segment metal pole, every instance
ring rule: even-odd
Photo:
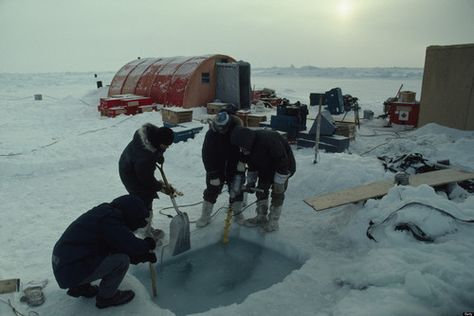
[[[316,121],[317,125],[316,130],[315,149],[314,159],[313,164],[316,164],[318,160],[318,152],[320,136],[321,117],[322,101],[323,97],[322,94],[320,94],[318,110],[318,113]]]
[[[157,277],[156,268],[154,264],[150,262],[149,263],[149,267],[151,280],[152,286],[152,295],[154,298],[157,297]]]
[[[157,297],[157,278],[156,267],[154,263],[149,262],[149,268],[151,280],[152,290],[152,295],[153,297]],[[153,238],[153,235],[151,229],[151,225],[153,217],[153,212],[150,212],[150,218],[148,223],[145,229],[145,236]]]

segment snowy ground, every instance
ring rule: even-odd
[[[313,165],[314,149],[294,149],[298,170],[291,179],[278,232],[263,236],[254,230],[232,225],[232,235],[275,251],[299,263],[301,267],[269,287],[254,292],[240,302],[211,309],[205,315],[460,315],[466,311],[474,311],[474,226],[435,211],[439,208],[460,219],[474,219],[474,196],[455,186],[449,197],[427,186],[394,188],[382,199],[342,206],[317,213],[302,201],[306,198],[382,179],[391,179],[394,175],[385,171],[376,156],[418,152],[433,160],[449,159],[452,165],[474,171],[474,132],[455,130],[432,124],[416,130],[383,127],[384,120],[364,121],[355,141],[351,143],[350,152],[337,154],[321,153],[319,162]],[[131,268],[121,288],[132,288],[138,296],[125,306],[98,311],[91,300],[70,298],[57,286],[52,273],[50,259],[52,247],[69,223],[89,208],[125,193],[117,172],[118,157],[136,129],[146,122],[161,125],[161,114],[157,112],[127,117],[101,118],[96,109],[98,99],[107,91],[94,89],[95,81],[91,74],[0,74],[0,233],[1,240],[0,279],[21,278],[23,289],[31,282],[49,281],[44,290],[46,302],[35,309],[19,302],[21,293],[0,295],[2,301],[10,300],[22,312],[35,311],[40,315],[174,315],[171,311],[163,309],[150,298],[150,284],[140,280],[147,272],[147,264]],[[310,92],[322,92],[339,85],[344,92],[359,97],[362,109],[371,109],[377,114],[381,114],[383,101],[396,93],[401,82],[389,79],[336,79],[263,76],[252,78],[257,87],[275,88],[279,95],[306,103]],[[165,172],[170,182],[185,194],[176,201],[181,205],[201,202],[205,175],[200,156],[206,127],[195,139],[172,145],[165,155]],[[221,210],[209,227],[199,230],[191,226],[193,250],[217,243],[221,240],[225,214]],[[415,222],[436,240],[432,243],[417,241],[411,234],[394,230],[394,224],[401,221]],[[159,215],[159,211],[172,214],[171,202],[165,196],[155,202],[155,226],[168,230],[169,218]],[[368,239],[366,233],[370,221],[382,223],[391,213],[410,203],[389,220],[375,227],[373,234],[378,242]],[[421,80],[406,79],[405,89],[416,91],[419,99]],[[200,215],[200,205],[182,208],[193,221]],[[0,301],[0,315],[13,315],[12,310]],[[226,205],[227,195],[222,193],[216,208]],[[206,118],[205,111],[196,109],[193,118]],[[158,292],[176,291],[171,285],[164,289],[158,283]],[[43,101],[33,101],[33,94],[43,93]],[[244,212],[246,217],[252,216],[254,211],[252,206]],[[106,84],[113,74],[107,73],[101,77]],[[199,279],[204,286],[209,277]],[[263,267],[260,273],[273,273]]]

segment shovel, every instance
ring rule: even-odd
[[[171,194],[170,197],[174,208],[177,214],[172,219],[170,223],[170,228],[169,247],[170,247],[172,256],[174,256],[190,249],[190,224],[189,219],[187,213],[183,212],[179,210],[173,194]],[[163,167],[157,164],[157,166],[161,174],[164,184],[169,187],[169,184],[163,170]]]

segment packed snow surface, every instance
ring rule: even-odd
[[[416,130],[403,126],[385,127],[386,120],[361,120],[361,127],[347,152],[337,154],[320,152],[317,163],[313,164],[314,148],[293,148],[297,163],[297,172],[290,180],[278,232],[262,235],[255,229],[232,225],[229,255],[224,258],[210,256],[207,268],[205,254],[221,242],[228,194],[221,194],[215,208],[218,212],[209,226],[199,229],[191,226],[192,250],[183,262],[199,260],[199,269],[192,275],[203,288],[199,295],[206,300],[217,299],[216,286],[228,279],[237,282],[243,278],[240,271],[231,279],[233,269],[242,262],[243,269],[256,269],[254,275],[263,281],[244,294],[232,286],[221,288],[227,299],[207,310],[184,298],[185,286],[164,279],[180,276],[158,248],[157,255],[164,262],[158,264],[158,296],[169,297],[175,293],[184,313],[201,313],[207,315],[406,315],[457,315],[474,310],[474,224],[465,221],[474,219],[474,196],[458,186],[453,184],[447,194],[424,185],[418,187],[395,186],[382,199],[370,199],[365,203],[350,204],[317,212],[302,201],[306,198],[384,179],[393,179],[393,173],[385,171],[377,156],[395,156],[416,152],[433,161],[449,159],[451,166],[474,172],[474,132],[456,130],[431,123]],[[56,284],[51,267],[51,252],[53,246],[67,226],[83,212],[126,193],[118,175],[118,158],[137,128],[147,122],[162,125],[160,111],[113,118],[100,117],[97,108],[99,98],[106,95],[106,88],[96,89],[92,73],[59,73],[55,74],[0,74],[0,233],[1,238],[0,279],[20,278],[23,289],[34,283],[48,281],[43,290],[46,300],[41,306],[31,307],[20,302],[21,293],[0,294],[0,315],[12,315],[8,300],[21,312],[35,311],[40,315],[173,315],[172,309],[152,299],[146,264],[131,267],[120,288],[134,290],[137,297],[127,305],[101,310],[96,309],[93,299],[76,299],[68,296]],[[339,86],[343,92],[358,97],[362,110],[373,110],[376,117],[383,112],[383,101],[395,95],[401,84],[420,95],[421,79],[409,69],[406,77],[322,77],[295,75],[287,72],[256,74],[252,77],[252,86],[274,88],[279,96],[307,104],[310,92],[323,92]],[[166,151],[164,169],[169,181],[185,195],[176,201],[192,220],[199,218],[205,174],[201,159],[201,148],[207,127],[204,122],[208,117],[204,109],[193,109],[193,123],[202,126],[204,130],[188,141],[174,144]],[[167,231],[170,219],[160,213],[174,215],[170,199],[162,195],[154,204],[154,225]],[[250,263],[253,249],[260,249],[289,260],[291,268],[275,263]],[[399,223],[411,223],[433,238],[432,242],[418,241],[410,231],[394,229]],[[249,195],[245,217],[253,217],[255,196]],[[103,73],[98,77],[107,85],[114,73]],[[192,264],[183,267],[182,281],[186,275]],[[33,94],[42,94],[43,101],[34,101]],[[371,233],[375,240],[368,239],[367,232],[372,221]],[[252,247],[246,249],[237,243],[252,243]],[[311,107],[310,118],[315,118],[315,109]],[[263,280],[279,274],[269,282]]]

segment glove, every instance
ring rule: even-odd
[[[161,192],[165,194],[171,196],[174,194],[175,190],[171,185],[164,185],[166,184],[162,181],[160,180],[158,181],[161,185],[160,193]]]
[[[278,194],[285,192],[285,184],[288,178],[289,178],[289,174],[281,174],[277,172],[276,172],[274,176],[273,191]]]
[[[148,262],[155,263],[157,262],[157,258],[154,252],[151,252],[146,255],[146,260],[143,262]]]
[[[155,253],[151,252],[150,252],[143,255],[138,256],[130,257],[130,261],[131,263],[137,265],[135,264],[147,262],[155,263],[157,260]]]
[[[158,156],[156,160],[157,163],[161,165],[164,163],[164,156]]]
[[[147,244],[148,248],[148,249],[153,250],[156,248],[156,242],[153,238],[149,237],[144,238],[144,240]]]
[[[235,199],[236,197],[242,193],[242,189],[244,178],[243,174],[238,174],[236,175],[235,175],[233,180],[231,184],[229,189],[229,193],[231,200]]]
[[[167,186],[166,185],[162,187],[161,192],[172,197],[175,192],[175,190],[171,185]]]
[[[252,191],[252,189],[254,189],[256,185],[256,182],[258,178],[258,172],[256,171],[248,171],[247,173],[246,180],[246,184],[245,186],[247,191],[253,192]]]

